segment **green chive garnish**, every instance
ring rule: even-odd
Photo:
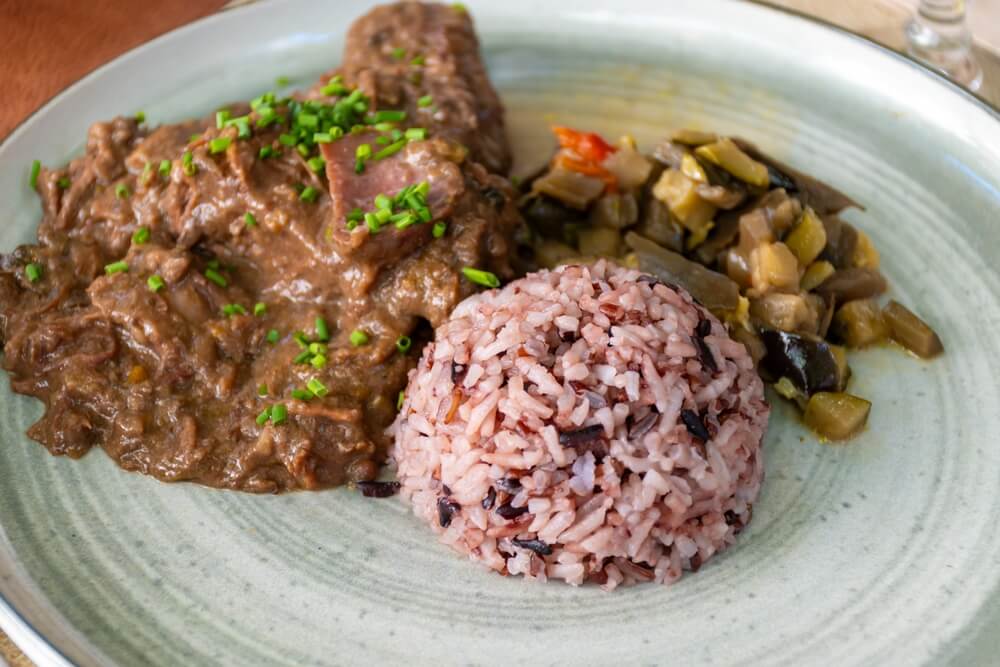
[[[267,422],[271,417],[272,408],[266,408],[257,416],[256,421],[257,425],[262,426],[267,423]]]
[[[425,59],[423,55],[419,55],[411,59],[410,64],[416,66],[423,66],[425,63]]]
[[[307,161],[309,168],[314,172],[320,172],[324,169],[326,162],[324,158],[319,156],[315,156]]]
[[[146,243],[150,240],[151,234],[150,230],[146,227],[138,227],[132,235],[132,242],[137,245],[141,245]]]
[[[425,108],[431,106],[433,103],[433,99],[431,95],[426,95],[419,98],[417,102],[418,107]]]
[[[255,227],[257,224],[257,220],[252,212],[246,212],[244,216],[244,221],[247,227]]]
[[[401,60],[405,58],[406,52],[405,48],[401,47],[397,47],[392,50],[392,57],[397,60]]]
[[[223,314],[227,317],[231,317],[235,315],[247,315],[247,311],[242,305],[238,304],[227,304],[223,306]]]
[[[287,419],[287,409],[285,405],[281,404],[277,404],[271,407],[270,417],[272,424],[277,425],[283,424]]]
[[[140,110],[134,116],[137,123],[141,123],[145,122],[146,118],[146,114],[142,111]]]
[[[326,366],[327,362],[326,355],[318,354],[313,356],[309,363],[316,369],[321,369]]]
[[[293,135],[284,133],[278,136],[279,142],[283,145],[291,147],[296,145],[298,139]]]
[[[267,159],[275,154],[274,149],[270,146],[264,146],[260,148],[258,155],[262,159]]]
[[[278,87],[284,87],[288,85],[290,81],[287,76],[280,76],[276,78],[275,82]]]
[[[446,232],[447,227],[446,223],[440,221],[435,223],[432,229],[432,236],[435,238],[442,238]]]
[[[28,280],[32,283],[38,282],[41,279],[43,271],[41,265],[34,263],[29,263],[25,268],[25,273]]]
[[[267,309],[266,303],[261,302],[257,302],[254,306],[253,312],[255,316],[261,317],[266,313]]]
[[[291,396],[295,399],[303,401],[308,401],[314,397],[310,391],[296,388],[291,391]]]
[[[172,164],[170,160],[165,159],[160,162],[158,170],[160,176],[164,178],[168,178],[172,167]]]
[[[151,275],[147,280],[147,286],[152,292],[157,293],[165,287],[165,281],[161,276],[157,275]]]
[[[404,404],[405,400],[405,391],[400,391],[397,398],[397,410],[401,410]]]
[[[124,184],[121,183],[116,186],[115,191],[116,196],[120,199],[124,199],[129,197],[131,193],[130,189]]]
[[[41,164],[39,160],[34,160],[31,165],[29,182],[32,189],[37,189],[37,181],[40,174]]]
[[[185,175],[192,176],[197,172],[197,166],[193,162],[193,154],[189,151],[185,151],[182,156],[182,168]]]
[[[358,329],[351,332],[349,339],[352,346],[358,347],[365,345],[370,341],[369,336],[365,331]]]
[[[396,345],[397,349],[400,353],[405,354],[411,349],[412,343],[412,339],[406,335],[402,335],[397,338]]]
[[[278,331],[274,329],[272,329],[267,332],[266,339],[270,344],[275,344],[280,340],[280,335]]]
[[[410,128],[405,131],[404,135],[407,140],[412,141],[418,141],[426,139],[428,134],[426,128]]]
[[[269,391],[267,385],[262,383],[258,387],[258,396],[264,397],[268,395]]]
[[[491,288],[495,288],[499,286],[500,282],[497,276],[490,272],[470,267],[464,267],[461,272],[469,281],[479,285]]]
[[[224,288],[228,286],[228,282],[226,278],[214,268],[209,267],[205,270],[204,274],[206,278],[220,287]]]
[[[221,153],[228,149],[232,141],[229,137],[216,137],[209,141],[209,147],[210,153],[215,154]]]
[[[330,340],[330,334],[327,322],[321,317],[317,317],[315,321],[315,328],[317,339],[324,342]]]
[[[380,110],[375,113],[374,120],[376,123],[385,122],[400,122],[405,120],[407,115],[405,110]]]
[[[229,110],[224,109],[216,112],[215,118],[216,124],[217,129],[222,129],[225,125],[226,121],[230,119],[231,114]]]
[[[296,331],[293,335],[293,339],[301,349],[306,350],[309,346],[309,342],[304,332],[300,331]]]
[[[328,388],[317,378],[313,378],[308,381],[307,386],[308,390],[317,397],[325,397],[329,392]]]
[[[316,201],[319,194],[318,190],[312,186],[308,186],[300,193],[299,198],[300,200],[311,203]]]
[[[129,266],[126,261],[122,260],[117,262],[112,263],[105,266],[105,271],[107,275],[112,275],[129,271]]]
[[[381,160],[394,154],[401,150],[405,145],[405,141],[398,141],[389,145],[374,154],[374,160]]]
[[[60,177],[57,181],[57,185],[60,189],[64,189],[64,190],[69,188],[71,184],[70,178],[63,176],[65,177]]]
[[[293,359],[293,364],[301,364],[308,363],[310,359],[313,355],[309,350],[304,350]]]
[[[313,138],[314,143],[330,143],[334,140],[330,133],[314,133]]]

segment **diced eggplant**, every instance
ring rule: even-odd
[[[589,218],[591,225],[622,229],[634,225],[638,220],[639,208],[635,198],[631,193],[607,193],[598,200],[591,209]]]
[[[666,204],[671,212],[684,227],[693,232],[703,229],[714,217],[716,207],[702,199],[696,192],[696,183],[679,171],[674,169],[667,169],[661,175],[652,191],[655,197]]]
[[[625,237],[625,242],[635,253],[640,269],[663,281],[677,285],[686,289],[707,308],[718,316],[735,311],[740,304],[740,294],[738,285],[725,276],[709,269],[661,246],[652,241],[633,232],[628,232]]]
[[[644,184],[648,178],[653,167],[652,162],[646,157],[633,148],[622,147],[605,159],[601,166],[615,175],[619,187],[624,190],[631,190]]]
[[[830,262],[838,269],[851,268],[858,237],[857,230],[848,223],[835,216],[826,216],[822,218],[827,238],[827,244],[820,256],[820,258]]]
[[[803,211],[798,222],[789,234],[785,237],[784,242],[796,257],[801,266],[808,266],[819,256],[826,244],[826,234],[825,229],[821,221],[808,206]]]
[[[710,185],[706,183],[698,183],[696,187],[697,194],[704,200],[723,210],[731,210],[738,206],[745,200],[747,193],[745,189],[741,189],[735,181],[734,183],[728,186],[714,185]]]
[[[766,165],[753,159],[743,151],[731,140],[727,138],[723,138],[711,143],[700,146],[695,150],[695,154],[722,168],[737,178],[756,187],[765,188],[769,185],[770,180]]]
[[[865,268],[849,268],[836,271],[814,290],[819,294],[827,298],[835,298],[839,305],[853,300],[870,298],[884,293],[887,288],[887,283],[884,277],[878,270]]]
[[[761,243],[750,255],[750,272],[753,289],[759,294],[765,294],[772,290],[787,292],[798,292],[799,274],[798,261],[788,248],[781,242],[774,243]]]
[[[871,408],[871,402],[850,394],[838,392],[820,392],[811,396],[806,406],[803,417],[805,424],[824,439],[836,441],[847,440],[863,430],[867,422]]]
[[[660,164],[668,168],[681,169],[683,159],[685,155],[690,155],[690,151],[683,145],[669,141],[664,141],[653,148],[652,157]]]
[[[592,227],[579,230],[578,246],[581,254],[585,256],[602,257],[615,257],[620,253],[622,239],[618,230],[607,227]]]
[[[931,358],[943,352],[943,345],[937,334],[925,322],[904,306],[893,300],[888,303],[883,311],[883,318],[888,327],[890,336],[893,340],[918,356],[924,358]]]
[[[796,170],[764,153],[751,143],[745,140],[734,137],[733,142],[750,157],[768,166],[794,182],[796,190],[796,196],[803,205],[810,206],[821,216],[837,213],[849,207],[864,208],[836,189],[821,181]]]
[[[828,278],[834,274],[836,270],[832,264],[826,261],[819,260],[809,265],[802,277],[800,281],[800,288],[806,291],[812,291],[824,282]]]
[[[522,211],[526,219],[537,232],[548,237],[562,237],[563,226],[567,223],[580,221],[580,213],[565,206],[556,200],[545,196],[535,196],[529,198],[526,205],[522,206]]]
[[[697,146],[714,142],[718,139],[716,133],[687,129],[674,130],[670,137],[671,141],[691,146]]]
[[[799,294],[789,294],[771,293],[758,298],[751,298],[749,313],[756,323],[766,328],[792,332],[814,330],[817,328],[818,314],[810,305],[804,296]]]
[[[798,388],[808,395],[823,391],[837,391],[842,385],[841,367],[829,343],[817,336],[766,329],[759,334],[767,352],[760,365],[761,372],[773,380],[784,377],[792,381]]]
[[[877,302],[873,299],[857,299],[849,302],[841,306],[834,315],[832,329],[834,334],[850,348],[862,348],[882,341],[888,336],[889,330],[882,316],[882,312]]]
[[[602,180],[560,167],[554,167],[547,173],[533,182],[533,192],[547,195],[556,199],[567,206],[580,210],[585,210],[604,190],[605,184]]]
[[[716,224],[706,241],[698,247],[694,254],[695,258],[701,263],[707,266],[712,266],[718,261],[720,253],[735,242],[739,233],[739,217],[732,212],[716,217]]]

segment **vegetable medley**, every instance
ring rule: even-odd
[[[944,351],[940,340],[928,324],[895,300],[883,306],[878,299],[888,288],[879,268],[879,254],[868,235],[837,216],[840,211],[858,204],[828,185],[770,158],[743,140],[700,131],[679,130],[644,156],[629,136],[612,145],[597,134],[555,126],[559,147],[547,168],[523,184],[521,207],[530,227],[522,240],[533,265],[545,267],[608,256],[685,289],[730,326],[732,336],[746,345],[762,375],[780,395],[798,404],[807,425],[824,439],[847,440],[865,427],[871,406],[869,400],[847,393],[851,372],[846,351],[891,340],[921,358],[931,358]]]

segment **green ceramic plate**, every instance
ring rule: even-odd
[[[986,663],[996,659],[1000,576],[1000,448],[1000,357],[992,335],[1000,326],[1000,124],[997,112],[928,71],[846,33],[756,5],[717,0],[680,2],[575,0],[571,5],[514,0],[492,3],[472,2],[491,73],[509,109],[509,129],[522,170],[542,159],[551,147],[547,126],[553,122],[634,135],[647,146],[678,124],[748,136],[780,158],[830,181],[868,207],[847,216],[875,239],[896,297],[930,319],[948,347],[946,357],[927,364],[890,350],[855,354],[856,391],[875,400],[869,431],[848,446],[821,446],[779,405],[766,444],[767,481],[751,527],[733,549],[672,587],[643,586],[613,593],[500,578],[452,555],[395,500],[368,501],[348,490],[261,498],[156,481],[120,471],[98,451],[77,462],[52,458],[22,434],[41,412],[38,402],[0,390],[0,624],[40,665],[366,664],[853,664]],[[100,69],[54,99],[0,145],[0,249],[32,239],[40,208],[26,181],[30,160],[61,163],[81,149],[89,122],[143,109],[152,123],[208,112],[219,102],[252,97],[286,74],[302,85],[337,62],[348,22],[366,9],[360,4],[281,0],[226,12],[160,38]]]

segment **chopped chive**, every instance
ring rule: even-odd
[[[302,331],[295,331],[292,336],[293,339],[298,345],[302,350],[308,349],[309,345],[309,342],[304,332]]]
[[[384,194],[380,193],[374,199],[374,203],[377,209],[391,209],[393,203],[391,199]]]
[[[189,151],[185,151],[182,156],[182,166],[184,174],[192,177],[197,171],[197,166],[193,162],[193,154]]]
[[[412,344],[412,339],[408,336],[402,335],[397,338],[396,345],[397,350],[402,354],[406,354],[411,348]]]
[[[375,113],[374,117],[375,123],[386,122],[400,122],[405,120],[407,115],[405,110],[380,110]]]
[[[242,116],[226,121],[225,127],[236,127],[238,131],[237,137],[243,139],[249,138],[252,134],[249,124],[249,116]]]
[[[70,187],[71,183],[70,179],[65,176],[59,178],[57,182],[57,186],[61,189],[67,189]],[[146,167],[149,167],[148,163]]]
[[[117,262],[112,263],[105,266],[105,271],[107,275],[115,275],[113,274],[128,272],[130,267],[126,261],[122,260]]]
[[[291,391],[292,398],[303,401],[307,401],[311,400],[314,396],[310,391],[296,388]]]
[[[277,404],[272,407],[270,413],[270,419],[273,425],[282,425],[287,419],[287,409],[285,405],[281,404]]]
[[[280,87],[284,87],[288,85],[290,80],[287,76],[280,76],[275,79],[276,86]]]
[[[207,267],[211,269],[219,270],[221,267],[221,262],[217,259],[212,259],[207,262]]]
[[[262,426],[271,418],[271,408],[265,408],[256,418],[257,425]]]
[[[313,355],[309,350],[304,350],[297,355],[293,360],[293,364],[303,364],[309,362],[309,361]]]
[[[266,304],[262,302],[259,302],[254,305],[253,314],[258,317],[263,316],[267,312],[267,308]]]
[[[300,113],[297,117],[298,124],[307,128],[314,128],[318,126],[319,118],[315,114],[305,113]]]
[[[386,136],[378,136],[375,140],[376,143],[383,146],[390,143],[392,141],[390,137]]]
[[[308,349],[312,355],[325,353],[327,348],[325,344],[321,342],[313,342],[308,345]]]
[[[414,225],[418,221],[418,217],[410,212],[405,212],[399,219],[394,221],[396,229],[402,230]]]
[[[141,110],[137,112],[136,113],[134,117],[137,123],[141,123],[145,122],[146,118],[146,114],[142,111]]]
[[[319,193],[317,189],[311,186],[307,186],[299,195],[299,199],[310,203],[315,202],[317,198]]]
[[[389,145],[374,154],[374,160],[381,160],[394,154],[401,150],[405,146],[405,141],[398,141]]]
[[[115,192],[116,196],[120,199],[125,199],[130,196],[131,192],[127,185],[120,183],[115,187]]]
[[[247,227],[254,227],[258,224],[256,218],[252,212],[246,212],[244,216],[244,221]]]
[[[307,163],[311,170],[318,173],[324,169],[326,163],[325,159],[319,156],[317,156],[308,160]]]
[[[372,153],[372,148],[368,143],[364,143],[359,145],[356,149],[356,158],[361,159],[366,159],[370,157]]]
[[[170,160],[165,159],[160,162],[159,166],[158,171],[161,177],[165,178],[169,177],[170,172],[172,167],[172,164]]]
[[[395,128],[395,124],[386,122],[380,122],[373,125],[373,129],[379,132],[388,132]]]
[[[145,185],[149,183],[151,179],[152,175],[152,163],[146,162],[140,176],[140,182]],[[68,187],[69,182],[68,179],[65,179]],[[60,179],[59,181],[60,185],[63,180],[64,179]]]
[[[313,138],[314,143],[330,143],[334,140],[330,133],[314,133]]]
[[[326,342],[330,340],[329,328],[327,322],[321,317],[317,317],[315,321],[315,329],[318,340]]]
[[[270,146],[262,146],[259,151],[258,155],[260,159],[267,159],[275,154],[274,149]]]
[[[414,193],[420,196],[425,197],[429,194],[430,188],[430,184],[426,181],[422,181],[415,185],[413,189]]]
[[[406,139],[410,141],[414,141],[425,140],[427,137],[427,130],[424,128],[410,128],[405,131],[404,135]]]
[[[380,226],[386,224],[392,218],[392,214],[390,209],[379,209],[373,213],[374,215],[378,222],[379,222]]]
[[[425,63],[425,59],[423,55],[418,55],[410,60],[410,64],[416,66],[423,66]]]
[[[357,220],[348,220],[346,223],[347,230],[352,231],[358,227],[359,223]],[[332,237],[332,228],[328,234],[328,238]]]
[[[377,233],[381,227],[380,223],[375,215],[371,213],[366,213],[364,217],[365,222],[367,227],[373,233]]]
[[[313,378],[308,381],[307,386],[308,390],[317,397],[323,397],[329,394],[329,390],[318,378]]]
[[[151,234],[150,230],[146,227],[138,227],[132,235],[132,241],[134,244],[141,245],[146,243],[150,240]]]
[[[499,286],[500,282],[497,276],[491,272],[470,267],[464,267],[461,272],[470,282],[487,287],[494,288]]]
[[[247,315],[248,313],[246,309],[242,305],[238,304],[226,304],[223,308],[223,312],[227,317],[231,317],[235,315]]]
[[[425,108],[431,106],[433,103],[433,99],[431,95],[426,95],[419,98],[417,102],[418,107]]]
[[[25,266],[25,273],[28,280],[32,283],[38,282],[41,279],[43,271],[41,265],[34,263],[30,263]]]
[[[40,173],[41,165],[40,161],[36,159],[31,164],[29,181],[32,189],[37,189],[37,181]]]
[[[223,109],[216,112],[215,116],[216,124],[217,129],[222,129],[225,125],[226,121],[230,119],[231,114],[229,110]]]
[[[147,286],[152,292],[157,293],[165,287],[165,281],[161,276],[157,275],[151,275],[147,280]]]
[[[206,278],[220,287],[224,288],[228,286],[228,281],[224,276],[215,269],[211,268],[207,268],[204,273]]]
[[[394,129],[390,134],[393,141],[397,141],[401,140],[404,136],[403,132],[398,129]]]
[[[297,141],[296,137],[293,135],[285,133],[278,136],[279,142],[283,145],[291,147],[296,145]]]
[[[326,96],[339,96],[344,94],[348,89],[341,83],[330,80],[332,81],[329,84],[320,89],[321,93]]]
[[[267,332],[266,339],[270,344],[275,344],[280,340],[280,335],[278,331],[274,329],[272,329]]]
[[[264,397],[268,395],[269,391],[268,390],[268,386],[263,383],[258,386],[258,391],[257,389],[258,396]]]
[[[188,144],[189,143],[193,143],[198,141],[202,138],[200,133],[194,133],[189,136]]]
[[[370,341],[369,337],[367,333],[359,328],[351,332],[349,339],[352,346],[358,347],[365,345]]]
[[[401,410],[404,404],[405,400],[405,392],[401,390],[398,395],[397,400],[397,410]]]
[[[321,369],[326,366],[327,362],[326,355],[318,354],[313,356],[309,363],[316,369]]]
[[[405,58],[406,52],[405,48],[401,47],[397,47],[392,50],[392,57],[397,60],[401,60]]]
[[[432,216],[430,210],[425,206],[418,209],[417,213],[422,222],[431,222]]]
[[[446,232],[447,226],[445,222],[440,221],[435,223],[432,229],[432,236],[435,238],[442,238]]]
[[[362,209],[355,207],[347,216],[347,221],[361,221],[364,217],[364,213]]]
[[[231,144],[232,140],[228,137],[217,137],[210,140],[209,145],[210,153],[217,154],[225,151]]]

